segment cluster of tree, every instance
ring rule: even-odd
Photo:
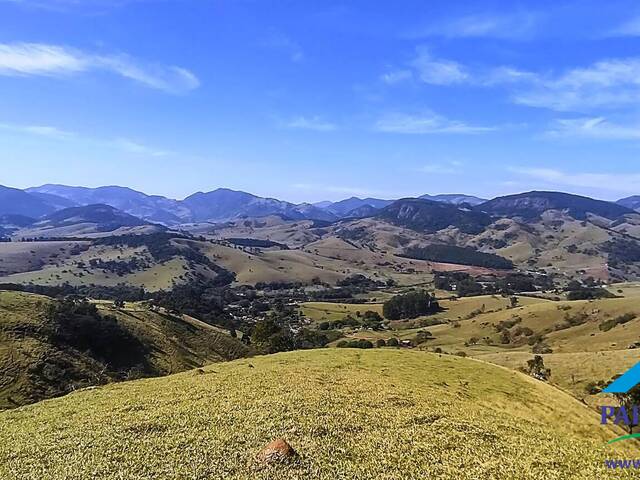
[[[343,340],[337,343],[336,346],[338,348],[350,348],[369,349],[374,348],[374,344],[370,341],[365,339],[359,339],[357,340]]]
[[[630,263],[640,262],[640,242],[628,239],[617,239],[607,242],[603,245],[604,249],[609,255],[609,265],[614,268]]]
[[[330,340],[328,336],[318,331],[304,328],[294,331],[291,327],[292,322],[284,316],[276,314],[272,314],[256,323],[250,333],[251,344],[257,352],[267,354],[288,351],[304,349],[320,348],[326,346]]]
[[[131,302],[144,300],[150,297],[142,287],[136,287],[127,285],[105,286],[91,284],[87,285],[74,286],[67,283],[51,286],[45,285],[23,284],[4,283],[0,285],[0,290],[17,291],[31,293],[48,296],[54,298],[60,298],[69,296],[79,298],[90,298],[100,300],[118,300]]]
[[[272,282],[257,282],[254,287],[258,290],[290,290],[302,288],[304,285],[300,282],[293,282],[277,281]]]
[[[283,250],[288,250],[289,248],[287,245],[269,240],[265,240],[248,238],[226,238],[225,240],[232,244],[245,247],[262,248],[266,248],[277,247]]]
[[[436,299],[426,292],[422,290],[418,290],[409,292],[405,294],[394,296],[383,304],[383,316],[389,320],[410,319],[420,316],[433,314],[441,311],[440,307]]]
[[[89,265],[93,268],[113,273],[119,276],[123,276],[147,268],[148,265],[142,260],[134,257],[128,260],[111,260],[93,259],[89,260]]]
[[[551,374],[551,370],[545,367],[543,357],[539,355],[535,355],[533,359],[527,361],[527,364],[525,368],[525,372],[537,379],[542,381],[546,381],[550,378]]]
[[[566,287],[567,295],[567,299],[571,301],[580,300],[590,300],[604,298],[613,298],[616,296],[600,286],[596,281],[591,278],[587,278],[584,283],[576,280],[571,281]]]
[[[503,257],[493,254],[483,253],[473,249],[441,244],[434,244],[422,247],[410,247],[405,250],[402,256],[409,258],[439,262],[474,266],[499,269],[513,269],[514,265],[511,261]]]
[[[73,299],[69,297],[65,299],[53,302],[48,306],[46,330],[51,342],[61,348],[66,348],[70,347],[82,352],[87,352],[94,359],[106,365],[111,370],[126,372],[133,368],[144,372],[149,370],[146,358],[147,351],[145,346],[119,323],[115,317],[106,315],[101,316],[95,305],[84,299]]]
[[[360,312],[356,312],[356,317],[349,315],[346,316],[342,319],[321,322],[318,326],[318,330],[326,330],[339,329],[347,327],[361,327],[374,330],[382,330],[384,319],[377,312],[368,310],[361,314]]]
[[[556,288],[552,277],[542,274],[510,273],[504,277],[490,276],[482,277],[482,283],[467,273],[463,272],[438,272],[434,278],[435,288],[450,291],[455,291],[462,297],[490,294],[512,295],[516,293],[529,292],[534,292],[540,290],[548,290]]]
[[[237,327],[225,310],[226,305],[237,299],[231,289],[226,288],[226,283],[216,280],[198,280],[175,286],[170,290],[165,290],[154,293],[153,298],[153,303],[164,308],[171,313],[177,313],[189,315],[211,324],[219,325],[229,329]]]
[[[392,278],[386,281],[374,280],[361,274],[355,274],[342,279],[337,281],[336,285],[340,287],[360,287],[360,289],[371,290],[378,288],[395,286],[395,282]]]
[[[470,296],[481,295],[485,293],[483,285],[476,281],[475,278],[468,274],[463,272],[438,272],[434,279],[435,288],[440,290],[453,291],[457,292],[459,296],[463,297]]]

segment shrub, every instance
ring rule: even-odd
[[[381,348],[381,347],[385,347],[387,345],[385,340],[383,339],[378,339],[376,342],[376,347]]]
[[[603,322],[599,326],[600,331],[606,331],[610,330],[618,325],[627,323],[632,320],[636,318],[636,313],[627,313],[622,315],[621,315],[612,319],[607,320]]]
[[[393,337],[389,339],[388,339],[386,343],[387,346],[392,347],[397,347],[399,346],[399,342],[397,338]]]

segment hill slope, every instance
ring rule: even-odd
[[[25,191],[45,198],[52,196],[65,199],[75,205],[64,205],[59,208],[66,208],[72,206],[82,206],[94,204],[105,204],[149,221],[171,225],[179,224],[188,217],[188,212],[178,201],[155,195],[149,195],[126,187],[112,186],[105,186],[96,188],[76,187],[61,185],[48,184],[37,187],[32,187]]]
[[[564,393],[521,374],[481,362],[449,356],[393,350],[364,351],[327,349],[281,354],[231,362],[165,378],[114,385],[78,392],[60,399],[0,414],[0,475],[4,478],[34,478],[46,471],[48,479],[77,478],[145,478],[328,479],[345,478],[526,479],[557,478],[588,479],[613,477],[604,469],[603,459],[630,454],[629,446],[602,446],[614,433],[598,425],[598,415]],[[285,437],[301,455],[299,459],[289,464],[268,467],[256,463],[255,456],[266,443],[277,437]]]
[[[574,218],[580,220],[587,218],[587,214],[592,214],[613,220],[628,214],[636,213],[631,209],[615,203],[559,192],[534,191],[513,195],[499,197],[476,206],[477,210],[494,215],[510,217],[522,217],[526,219],[536,218],[546,211],[551,210],[561,210],[565,211]]]
[[[454,205],[422,199],[414,199],[409,198],[399,200],[382,209],[377,217],[396,225],[423,232],[435,232],[453,226],[466,233],[479,233],[492,222],[490,217],[484,213],[461,209]]]
[[[56,209],[40,198],[37,197],[18,189],[6,187],[0,185],[0,215],[21,215],[35,218],[52,212]]]
[[[85,315],[75,315],[66,322],[52,322],[49,311],[58,302],[47,297],[22,293],[0,291],[0,409],[14,407],[67,393],[77,388],[130,378],[132,374],[147,376],[165,375],[215,362],[237,358],[246,352],[244,345],[213,327],[193,319],[176,317],[149,310],[140,305],[130,304],[125,308],[115,310],[107,304],[100,305],[98,309],[101,319],[95,319]],[[114,324],[107,316],[115,318]]]

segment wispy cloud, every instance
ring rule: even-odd
[[[76,136],[74,132],[62,130],[56,127],[40,125],[18,125],[6,124],[0,124],[0,130],[8,131],[16,133],[34,135],[56,139],[68,139]]]
[[[131,153],[145,156],[162,157],[174,154],[172,152],[151,147],[127,138],[118,138],[113,140],[104,142],[105,145]]]
[[[609,109],[631,104],[636,105],[640,100],[640,57],[633,57],[624,59],[609,59],[599,61],[587,67],[572,69],[558,76],[546,76],[530,74],[527,80],[531,83],[528,89],[516,93],[513,97],[516,103],[530,106],[547,108],[560,111],[587,111],[597,108],[605,108]]]
[[[431,53],[429,49],[425,47],[420,47],[415,58],[411,63],[419,79],[425,83],[436,85],[450,85],[468,82],[470,79],[470,75],[466,68],[461,64],[451,60],[435,58]]]
[[[630,125],[625,125],[611,122],[603,117],[587,117],[583,118],[559,119],[555,120],[550,128],[545,134],[551,137],[575,137],[599,139],[632,140],[636,140],[640,139],[640,124]]]
[[[524,39],[532,36],[539,19],[539,15],[529,12],[517,12],[509,14],[490,14],[470,15],[442,21],[435,22],[423,28],[417,29],[406,36],[412,38],[437,37],[454,38],[475,38]]]
[[[326,121],[317,116],[308,117],[302,116],[297,116],[287,121],[281,122],[281,127],[286,128],[293,129],[310,130],[322,132],[337,131],[337,125]]]
[[[110,139],[103,139],[91,137],[86,137],[72,131],[64,130],[54,126],[36,125],[23,125],[0,123],[0,131],[4,131],[22,135],[36,136],[60,141],[82,143],[98,147],[118,150],[124,152],[143,156],[160,157],[168,156],[174,154],[171,151],[155,148],[125,137]]]
[[[615,28],[605,33],[604,37],[619,37],[636,36],[640,36],[640,17],[636,16],[624,22]]]
[[[411,79],[413,76],[411,70],[405,69],[397,70],[391,71],[381,75],[380,79],[385,83],[391,85],[399,83],[403,81]]]
[[[45,76],[58,77],[72,75],[94,71],[107,71],[135,81],[148,87],[171,93],[181,93],[197,88],[200,84],[199,80],[192,72],[180,67],[142,62],[130,56],[123,54],[107,55],[87,53],[76,49],[55,45],[32,43],[15,43],[11,44],[0,44],[0,75],[7,76]]]
[[[541,181],[543,185],[554,188],[560,188],[573,187],[594,189],[604,191],[623,193],[636,193],[640,192],[640,173],[610,173],[566,172],[559,170],[547,168],[530,168],[512,167],[508,169],[514,173],[527,177],[529,179]]]
[[[374,129],[379,132],[405,134],[479,134],[494,131],[499,127],[480,126],[468,124],[464,122],[450,119],[432,112],[424,112],[418,115],[414,115],[399,113],[388,114],[379,119],[374,125]]]

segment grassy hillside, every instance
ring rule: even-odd
[[[78,335],[72,342],[67,335],[61,339],[60,326],[52,322],[49,311],[55,300],[43,296],[12,292],[0,292],[0,409],[13,407],[64,394],[74,389],[138,376],[161,375],[178,372],[215,362],[237,358],[245,353],[246,349],[241,343],[222,333],[217,329],[194,319],[179,318],[148,310],[143,305],[129,304],[126,308],[114,309],[108,303],[99,304],[99,315],[115,317],[119,329],[114,337],[118,342],[92,350],[85,345],[91,345],[79,332],[99,341],[104,330],[91,330],[96,324],[88,324],[85,331],[72,324],[69,332]]]
[[[0,477],[5,478],[39,478],[46,472],[47,479],[116,478],[203,478],[276,479],[394,478],[519,479],[563,478],[582,479],[609,478],[603,467],[603,459],[631,454],[628,445],[604,446],[615,432],[599,426],[597,414],[564,393],[521,374],[486,363],[454,357],[394,350],[362,351],[328,349],[280,354],[222,364],[173,376],[106,386],[0,414]],[[262,466],[254,457],[267,442],[282,436],[299,452],[299,458],[287,465]]]

